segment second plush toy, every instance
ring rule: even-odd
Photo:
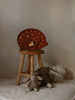
[[[40,86],[42,79],[43,81],[42,77],[41,77],[34,75],[33,76],[27,77],[22,81],[25,82],[27,86],[27,91],[33,91],[37,92],[39,90],[39,86]]]

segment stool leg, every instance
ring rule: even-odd
[[[25,55],[23,54],[22,53],[21,58],[19,69],[17,80],[16,85],[19,85],[20,84],[21,74],[24,62],[24,59]]]
[[[39,67],[42,68],[43,66],[41,56],[39,53],[38,57]]]
[[[31,55],[30,58],[30,75],[33,75],[34,73],[34,55]]]
[[[28,74],[30,74],[30,55],[28,55],[28,58],[27,69]]]

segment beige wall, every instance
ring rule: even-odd
[[[17,36],[20,31],[26,28],[36,28],[42,30],[46,36],[49,44],[48,47],[44,48],[46,53],[45,54],[44,56],[43,56],[46,61],[51,64],[56,63],[57,63],[65,67],[70,69],[73,73],[75,77],[75,0],[0,0],[0,77],[12,77],[17,75],[18,67],[20,59],[20,55],[18,52],[18,47],[16,41]]]

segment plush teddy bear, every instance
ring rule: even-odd
[[[46,87],[50,88],[54,85],[52,83],[55,79],[55,77],[49,74],[49,71],[50,69],[46,67],[42,67],[44,68],[40,68],[34,72],[34,75],[38,75],[42,77],[43,79],[41,83],[41,86],[48,86]]]
[[[27,86],[27,91],[32,91],[32,90],[36,92],[39,90],[39,84],[40,86],[42,79],[43,81],[42,77],[34,75],[29,77],[28,77],[23,80],[23,82],[25,82]]]
[[[46,86],[50,88],[53,87],[53,83],[56,82],[65,80],[63,79],[63,75],[65,74],[65,69],[57,65],[57,66],[48,67],[44,67],[37,69],[34,73],[34,75],[38,75],[42,77],[43,79],[41,83],[41,86]]]

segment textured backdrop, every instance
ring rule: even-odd
[[[71,70],[74,74],[75,77],[75,0],[0,0],[0,77],[14,77],[17,75],[18,67],[19,67],[20,55],[18,52],[18,47],[16,39],[19,32],[27,28],[36,28],[41,30],[42,31],[43,31],[47,38],[49,44],[48,47],[46,47],[44,48],[46,53],[45,54],[43,57],[49,64],[57,64],[57,63]]]

